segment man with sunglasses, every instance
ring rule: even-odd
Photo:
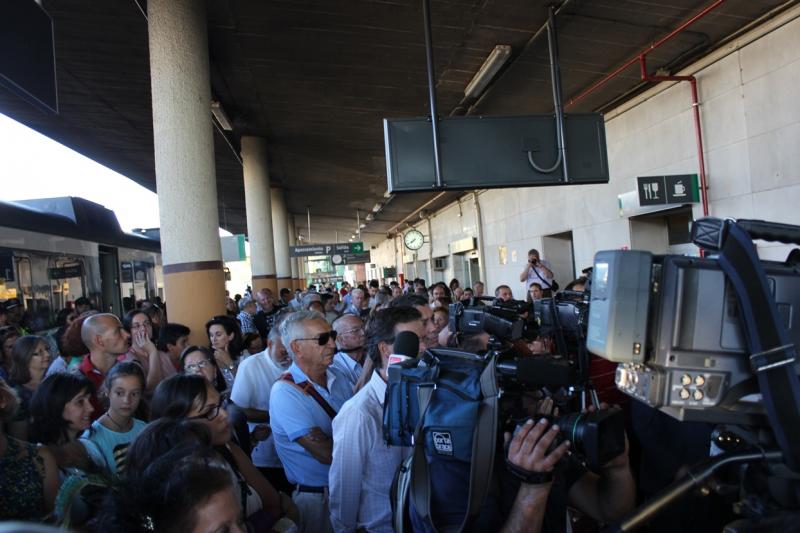
[[[272,387],[269,404],[269,411],[276,449],[289,481],[298,486],[292,497],[303,517],[302,531],[331,532],[328,505],[328,475],[332,457],[332,420],[340,408],[352,395],[352,387],[348,379],[332,366],[337,335],[320,313],[309,311],[299,311],[289,315],[281,322],[280,331],[284,344],[293,361],[288,370]]]
[[[334,357],[333,366],[342,371],[354,388],[362,372],[365,353],[365,344],[364,323],[358,316],[347,314],[334,321],[332,326],[338,335],[336,341],[338,350]]]

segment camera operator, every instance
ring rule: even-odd
[[[503,532],[537,532],[558,533],[566,531],[567,517],[567,506],[573,507],[599,522],[606,523],[620,519],[635,506],[635,485],[629,467],[627,451],[603,466],[599,474],[588,471],[577,458],[569,453],[570,441],[564,441],[553,449],[552,445],[561,430],[557,425],[551,425],[547,418],[542,418],[537,422],[531,419],[524,423],[512,438],[507,432],[504,439],[508,442],[507,462],[527,478],[523,482],[501,470],[501,462],[496,462],[495,475],[498,479],[492,480],[489,492],[478,517],[467,531],[499,530]],[[470,477],[469,466],[450,462],[436,472],[436,476],[431,478],[432,488],[431,501],[432,517],[437,530],[446,530],[461,524],[465,511]],[[411,517],[414,531],[433,531],[416,513],[412,502]]]
[[[538,250],[532,248],[528,253],[528,262],[520,275],[520,281],[525,283],[525,288],[528,292],[532,283],[539,283],[542,288],[545,292],[545,297],[549,296],[553,291],[557,290],[557,285],[554,286],[554,274],[548,261],[541,260]]]

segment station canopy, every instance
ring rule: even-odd
[[[220,225],[234,233],[246,233],[242,168],[237,156],[242,135],[264,136],[269,144],[270,179],[285,189],[288,208],[300,229],[305,227],[307,208],[311,212],[313,240],[323,242],[345,239],[356,229],[356,209],[363,219],[384,197],[387,188],[382,118],[426,116],[428,108],[422,5],[420,0],[207,0],[212,99],[219,102],[233,123],[234,131],[214,132]],[[42,0],[53,21],[60,114],[46,114],[0,86],[0,112],[154,190],[155,184],[146,10],[146,0]],[[549,0],[460,1],[431,0],[439,115],[515,115],[553,112],[546,33],[533,37],[547,21]],[[565,103],[711,3],[693,0],[570,0],[557,15],[563,95]],[[672,73],[795,2],[780,0],[728,0],[648,56],[649,72]],[[379,243],[403,218],[436,195],[432,191],[395,195],[364,228],[361,239],[367,244]],[[604,112],[647,88],[639,79],[639,64],[635,64],[568,110]],[[477,103],[464,101],[464,89],[497,44],[512,46],[511,58]],[[425,208],[432,211],[453,201],[460,193],[446,193]]]

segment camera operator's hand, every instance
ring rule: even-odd
[[[548,453],[548,451],[559,431],[556,425],[549,427],[549,422],[542,418],[538,423],[528,420],[512,439],[509,433],[505,434],[506,443],[511,442],[508,451],[508,462],[516,467],[532,474],[538,473],[545,474],[550,473],[558,462],[568,452],[569,442],[565,441]],[[533,484],[522,482],[513,505],[501,533],[540,532],[552,482],[546,482]]]
[[[568,493],[568,503],[598,521],[604,523],[610,523],[620,519],[634,508],[636,499],[636,492],[635,483],[629,466],[628,451],[628,439],[625,435],[625,451],[601,467],[599,473],[587,472],[577,481],[573,484]],[[581,411],[585,413],[598,411],[593,405]],[[609,409],[608,405],[600,403],[600,410]]]
[[[508,451],[508,462],[519,468],[534,473],[550,473],[558,462],[567,453],[569,446],[569,441],[564,441],[549,453],[548,450],[557,436],[560,428],[556,425],[550,426],[549,420],[543,418],[539,422],[534,424],[533,420],[528,420],[511,440]],[[506,433],[506,442],[510,438],[510,434]]]
[[[629,442],[627,437],[627,433],[625,433],[625,451],[601,467],[604,470],[619,469],[623,468],[627,469],[629,466]],[[617,406],[610,406],[604,402],[600,402],[599,409],[593,405],[591,405],[583,409],[582,413],[588,413],[612,409],[616,410],[621,409]]]

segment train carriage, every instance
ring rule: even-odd
[[[159,239],[155,235],[127,233],[122,230],[114,213],[103,206],[81,198],[62,197],[0,203],[0,301],[18,297],[33,320],[31,326],[37,330],[52,327],[57,312],[81,296],[88,298],[97,309],[118,314],[123,314],[123,298],[134,300],[163,296],[163,282]]]

